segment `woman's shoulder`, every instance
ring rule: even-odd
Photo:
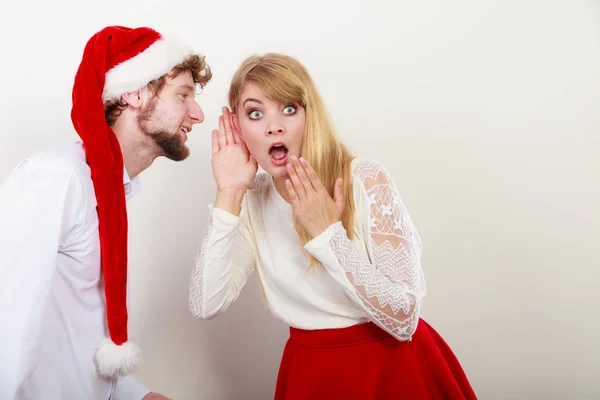
[[[271,177],[268,173],[264,172],[259,172],[255,177],[252,183],[248,189],[248,191],[259,191],[269,186]]]
[[[390,175],[388,171],[384,165],[378,161],[374,159],[364,157],[356,156],[351,162],[351,168],[353,177],[364,183],[368,179],[378,179],[378,177],[383,178],[386,180],[391,180]]]

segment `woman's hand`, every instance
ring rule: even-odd
[[[214,207],[222,209],[235,215],[239,215],[244,194],[247,189],[252,183],[258,169],[258,164],[250,153],[239,132],[232,128],[230,112],[227,107],[223,107],[223,114],[219,118],[219,129],[212,132],[212,163],[213,173],[217,186],[217,194]]]
[[[316,173],[306,160],[292,156],[291,161],[287,166],[290,179],[286,180],[286,186],[291,202],[294,213],[306,230],[313,238],[319,235],[323,232],[331,225],[340,220],[344,207],[344,203],[341,177],[336,181],[334,191],[334,196],[333,200],[320,180]]]
[[[250,153],[240,135],[239,131],[234,131],[230,119],[230,113],[228,107],[223,107],[223,114],[219,118],[219,129],[212,132],[212,162],[213,174],[219,191],[226,192],[244,192],[251,184],[256,174],[258,168],[258,164]]]

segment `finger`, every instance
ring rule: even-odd
[[[228,108],[227,107],[223,107],[222,109],[224,122],[225,133],[226,139],[228,144],[232,144],[236,142],[235,141],[233,137],[230,120],[231,120],[231,115]]]
[[[212,155],[217,154],[220,148],[218,140],[218,129],[217,131],[216,129],[212,131],[212,138],[211,142],[212,146]]]
[[[224,124],[223,115],[219,116],[219,131],[218,138],[219,144],[221,149],[225,147],[227,144],[227,140],[225,135],[225,131]]]
[[[290,179],[287,179],[285,183],[290,199],[291,203],[294,205],[298,204],[299,199],[296,191]]]
[[[319,192],[326,191],[326,189],[322,183],[320,179],[310,164],[304,158],[300,158],[300,162],[311,184],[315,191]]]
[[[298,194],[299,199],[302,200],[306,198],[306,191],[300,180],[292,163],[288,163],[287,166],[288,173],[291,181],[297,194]]]
[[[299,160],[296,156],[292,156],[292,163],[301,182],[305,189],[307,193],[315,192],[315,188],[313,187],[303,166]]]
[[[340,211],[343,211],[344,206],[344,202],[343,183],[342,178],[338,178],[335,183],[334,190],[334,197],[333,199],[336,205]]]

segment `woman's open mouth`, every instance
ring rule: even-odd
[[[283,142],[276,142],[270,145],[269,152],[270,159],[273,164],[277,166],[283,166],[286,164],[288,157],[288,149]]]

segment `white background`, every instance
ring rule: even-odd
[[[32,2],[0,0],[0,179],[4,178],[21,158],[44,147],[78,140],[70,121],[72,83],[86,40],[105,25],[149,26],[181,37],[206,56],[215,77],[198,98],[207,120],[193,130],[189,142],[193,155],[181,164],[161,159],[141,175],[145,190],[130,203],[131,334],[145,351],[144,364],[136,375],[144,384],[176,399],[271,399],[287,328],[266,313],[261,302],[254,275],[238,300],[225,314],[212,321],[196,321],[188,311],[188,282],[215,190],[210,164],[210,132],[216,125],[233,72],[246,56],[272,50],[298,57],[312,73],[343,139],[359,155],[377,159],[391,171],[424,241],[424,267],[428,286],[423,315],[454,349],[480,399],[600,399],[600,243],[600,2],[589,0],[326,1],[229,1],[139,0],[94,2],[61,0]]]

